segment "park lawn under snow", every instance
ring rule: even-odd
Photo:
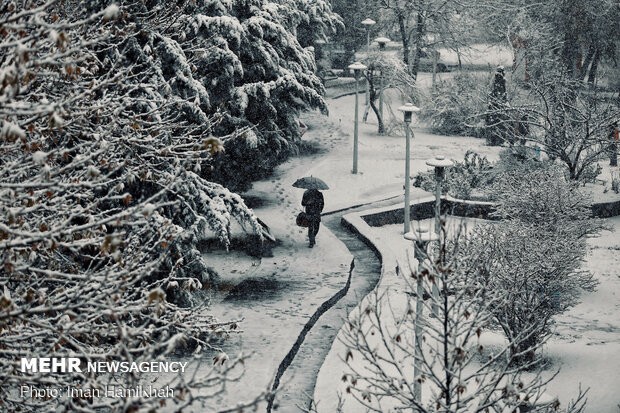
[[[309,169],[308,173],[326,180],[331,189],[326,194],[326,212],[350,206],[379,200],[402,194],[403,190],[405,162],[405,139],[402,132],[390,136],[377,134],[377,120],[372,111],[368,116],[368,123],[362,123],[361,118],[364,108],[364,96],[360,95],[360,105],[358,174],[352,175],[352,143],[355,96],[347,96],[329,101],[330,118],[348,138],[348,145],[339,145],[319,163]],[[485,145],[484,140],[471,137],[447,136],[436,135],[417,128],[414,120],[414,134],[411,144],[411,176],[430,168],[424,163],[437,155],[442,155],[449,159],[462,160],[467,150],[473,150],[491,160],[497,160],[500,148]],[[390,90],[385,99],[385,109],[387,123],[402,122],[401,114],[396,109],[404,103],[396,91]]]

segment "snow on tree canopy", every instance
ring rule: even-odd
[[[226,248],[230,243],[231,222],[237,221],[248,233],[260,239],[262,228],[239,196],[209,179],[208,174],[191,172],[198,163],[203,172],[221,156],[218,151],[229,141],[243,141],[250,149],[261,150],[259,134],[251,133],[252,121],[232,114],[222,103],[235,91],[235,81],[243,85],[243,61],[228,49],[227,54],[235,79],[212,87],[209,80],[213,72],[200,68],[202,60],[214,50],[210,38],[198,39],[180,36],[183,17],[194,15],[191,9],[172,10],[163,2],[147,11],[142,1],[126,2],[115,8],[103,8],[99,2],[33,2],[28,8],[0,0],[0,26],[7,30],[0,40],[0,174],[0,284],[11,296],[0,301],[0,317],[3,326],[0,338],[0,358],[13,366],[0,372],[0,380],[5,386],[31,385],[40,387],[52,380],[59,386],[76,385],[102,386],[105,379],[80,375],[23,376],[13,354],[36,358],[43,349],[80,355],[88,360],[117,359],[150,360],[181,344],[210,346],[207,333],[217,321],[202,308],[189,307],[191,291],[212,280],[197,242],[215,236]],[[32,399],[32,407],[41,410],[72,409],[69,399]],[[121,410],[126,400],[117,399],[80,406],[84,411]],[[174,391],[199,389],[210,378],[189,378]],[[0,402],[7,411],[21,408],[11,395],[1,393]],[[136,401],[139,410],[150,410],[160,405],[158,398]],[[119,378],[119,385],[134,385],[130,376]],[[260,110],[264,103],[254,100],[247,104]],[[181,409],[186,401],[167,401]],[[57,340],[60,328],[69,340]],[[225,322],[219,324],[224,333],[231,330]],[[156,293],[145,301],[145,291]],[[225,11],[235,6],[227,2]]]

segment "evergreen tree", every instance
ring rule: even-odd
[[[488,145],[501,145],[507,139],[506,128],[506,115],[505,110],[507,102],[506,85],[505,75],[503,66],[499,66],[496,70],[493,80],[491,94],[489,95],[488,108],[485,118],[486,129],[484,134]]]

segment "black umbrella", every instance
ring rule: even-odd
[[[325,190],[329,189],[328,185],[322,180],[312,176],[304,177],[297,180],[292,186],[294,187],[306,189],[310,189]]]

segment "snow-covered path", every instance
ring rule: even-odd
[[[402,193],[402,182],[404,178],[404,136],[378,136],[371,116],[368,124],[360,123],[360,174],[351,175],[352,105],[354,96],[329,101],[331,115],[327,118],[316,113],[305,114],[302,119],[310,128],[303,139],[318,144],[323,151],[315,155],[296,157],[277,168],[272,178],[255,183],[248,195],[259,201],[254,209],[257,215],[270,226],[279,243],[273,250],[273,257],[260,260],[247,257],[241,253],[225,254],[210,253],[208,259],[220,275],[226,291],[213,298],[213,314],[222,319],[242,319],[243,334],[233,338],[225,350],[242,349],[253,354],[245,363],[246,372],[239,382],[231,382],[214,403],[220,407],[250,399],[270,386],[278,366],[295,341],[303,326],[316,309],[344,285],[352,256],[343,243],[323,226],[317,237],[317,245],[312,249],[308,249],[305,230],[294,226],[294,218],[299,211],[302,191],[290,186],[298,177],[309,175],[321,177],[329,183],[331,189],[325,192],[326,212],[383,199]],[[326,337],[321,337],[322,348],[314,348],[319,343],[309,336],[309,346],[300,351],[297,369],[294,364],[283,379],[282,411],[300,411],[294,405],[306,400],[303,391],[311,391],[317,369],[303,364],[305,357],[324,354],[331,346],[332,338],[350,309],[364,294],[352,287],[345,303],[322,317],[320,325],[314,327],[315,332],[324,332]],[[427,169],[424,161],[441,151],[444,155],[460,159],[468,149],[480,149],[481,139],[436,136],[417,131],[412,147],[412,171]],[[498,149],[483,147],[483,152],[495,157]]]
[[[224,283],[233,286],[231,290],[214,298],[213,314],[222,319],[242,319],[243,334],[232,340],[227,349],[241,348],[253,354],[246,362],[246,372],[239,382],[230,383],[226,391],[215,401],[218,406],[233,405],[239,401],[249,399],[270,387],[278,366],[297,338],[304,325],[319,306],[344,286],[352,257],[345,245],[323,225],[317,236],[317,245],[309,250],[305,230],[295,226],[295,217],[300,210],[302,190],[291,187],[292,183],[346,144],[346,137],[327,118],[315,113],[304,116],[304,121],[310,128],[303,140],[319,143],[324,152],[314,155],[294,158],[279,167],[271,178],[255,183],[251,191],[244,195],[260,200],[260,205],[253,210],[268,225],[280,243],[273,249],[273,257],[262,258],[259,262],[237,253],[234,265],[230,263],[230,255],[221,255],[214,264]],[[357,303],[355,297],[364,296],[375,285],[369,276],[378,266],[362,272],[364,266],[359,262],[347,298],[323,315],[311,331],[291,366],[283,377],[276,403],[280,411],[299,411],[297,405],[307,404],[313,389],[316,374],[349,308]],[[330,204],[330,191],[325,192],[328,209]],[[375,259],[370,251],[366,250],[368,261]],[[208,257],[213,262],[214,255]]]

